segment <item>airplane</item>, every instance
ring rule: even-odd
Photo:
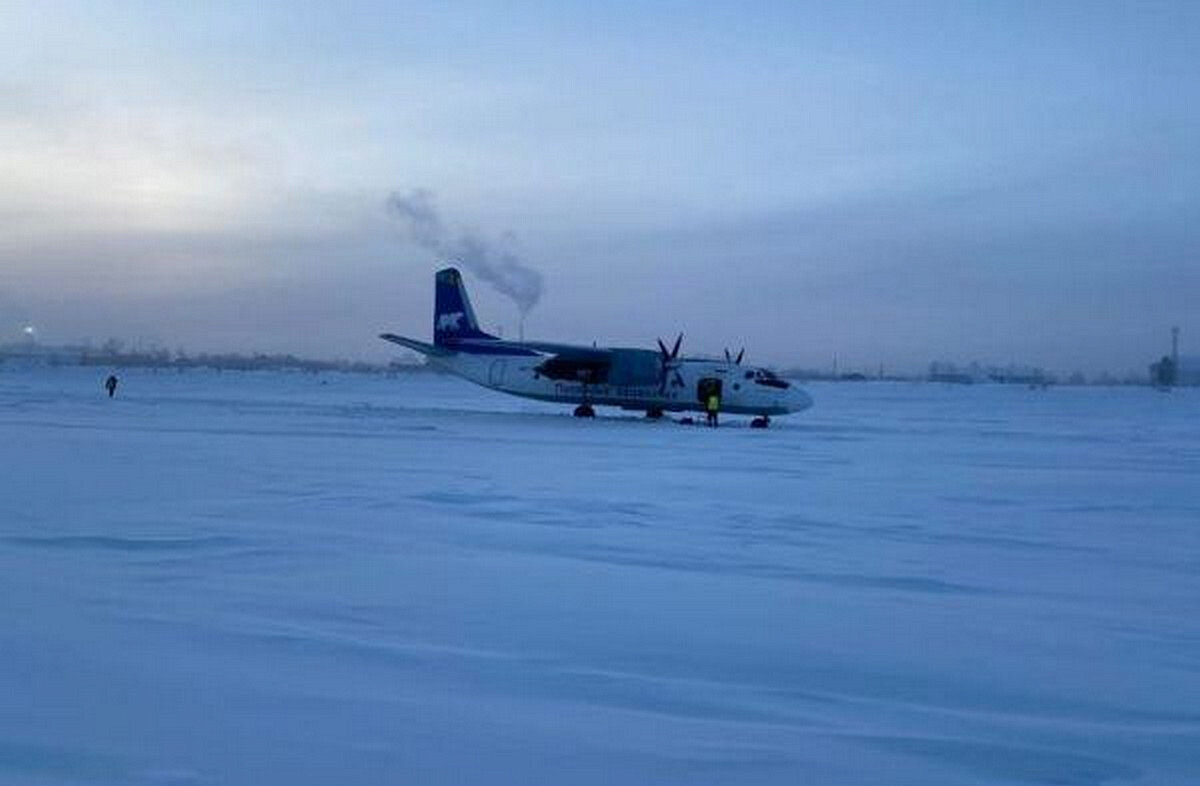
[[[802,390],[765,368],[742,366],[744,349],[733,356],[727,349],[723,360],[680,357],[681,333],[670,349],[660,338],[657,349],[585,346],[537,341],[510,341],[481,331],[459,270],[449,267],[436,272],[433,344],[389,333],[380,334],[380,338],[425,355],[433,366],[490,389],[541,401],[575,404],[575,417],[594,417],[596,405],[645,412],[648,417],[658,419],[666,412],[705,411],[704,402],[713,391],[720,397],[720,412],[753,416],[752,427],[767,427],[770,417],[803,411],[812,405],[812,399]]]

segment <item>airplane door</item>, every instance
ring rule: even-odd
[[[720,397],[722,394],[722,380],[714,377],[706,377],[700,379],[697,384],[697,399],[702,403],[707,401],[709,395],[714,394]]]
[[[489,386],[498,387],[503,384],[506,367],[506,360],[494,360],[489,367]]]

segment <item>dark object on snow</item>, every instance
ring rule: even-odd
[[[118,378],[114,375],[109,375],[104,384],[104,386],[108,393],[109,398],[113,398],[118,384]]]
[[[1169,388],[1176,384],[1177,380],[1177,366],[1175,360],[1170,356],[1163,356],[1158,363],[1152,364],[1151,369],[1152,381],[1155,386],[1162,388]]]
[[[766,429],[769,425],[769,417],[764,415],[755,418],[750,422],[750,427],[754,429]]]
[[[694,425],[695,421],[692,417],[688,416],[681,418],[678,422],[682,425]]]

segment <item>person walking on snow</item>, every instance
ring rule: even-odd
[[[110,374],[106,380],[104,386],[108,393],[109,398],[113,398],[118,384],[118,378],[114,375]]]

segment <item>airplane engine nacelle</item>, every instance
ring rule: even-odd
[[[615,349],[611,351],[612,361],[608,379],[611,384],[634,387],[643,386],[656,386],[660,383],[662,372],[662,361],[659,353],[650,350],[632,349]]]

